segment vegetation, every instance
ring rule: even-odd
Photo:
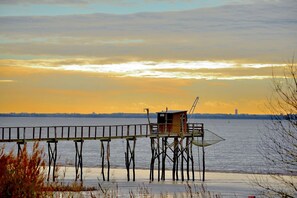
[[[276,174],[273,169],[269,169],[270,176],[270,180],[256,179],[255,180],[256,185],[262,188],[261,194],[267,197],[295,197],[297,194],[297,178],[296,180],[297,172],[297,66],[295,65],[293,59],[292,63],[288,64],[284,70],[282,79],[273,75],[273,93],[268,106],[270,110],[274,115],[271,122],[267,127],[269,131],[263,135],[260,151],[267,164],[267,167],[273,167],[283,171],[281,174]]]
[[[14,155],[13,150],[12,150],[7,154],[5,154],[3,146],[0,150],[0,197],[24,197],[28,198],[33,197],[42,197],[53,196],[55,191],[66,192],[75,192],[95,190],[97,189],[93,187],[86,188],[80,183],[74,182],[70,184],[65,184],[62,182],[54,182],[46,183],[46,179],[44,155],[43,149],[39,148],[39,144],[34,142],[33,149],[31,155],[28,154],[27,149],[26,143],[18,156]]]
[[[41,197],[43,193],[45,176],[44,172],[45,168],[45,163],[43,159],[44,155],[43,150],[39,149],[38,143],[34,143],[32,153],[29,157],[27,150],[26,143],[23,148],[19,154],[19,156],[15,156],[12,151],[6,155],[4,151],[4,146],[0,150],[0,197]]]

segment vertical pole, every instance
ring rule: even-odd
[[[161,180],[165,181],[165,168],[166,164],[167,148],[167,137],[163,137],[165,138],[162,138],[162,173]]]
[[[173,163],[172,176],[173,180],[178,180],[178,138],[176,137],[174,137],[174,142],[173,157]]]
[[[70,127],[68,127],[68,136],[67,137],[69,138],[67,138],[69,141],[70,133]]]
[[[107,162],[108,166],[107,169],[108,167],[107,177],[107,181],[109,181],[110,175],[110,140],[108,140],[107,145]]]
[[[17,156],[20,156],[21,152],[22,149],[20,144],[22,143],[20,142],[17,143],[18,147],[18,151]]]
[[[127,143],[125,157],[127,173],[127,180],[130,181],[130,167],[131,163],[133,163],[132,167],[133,181],[135,181],[135,152],[136,138],[134,137],[133,139],[129,138],[126,139],[126,145]],[[132,140],[133,142],[133,147],[130,146],[130,141]]]
[[[55,139],[57,138],[57,132],[56,127],[54,127],[54,131]]]
[[[130,146],[129,141],[130,140],[126,139],[126,148],[125,159],[127,174],[127,180],[130,181],[130,172],[129,171],[130,167],[128,166],[130,166],[129,157],[129,150]]]
[[[104,144],[102,140],[101,141],[101,163],[102,161],[101,166],[101,172],[103,179],[103,181],[105,181],[104,166],[104,152],[105,154]]]
[[[151,137],[150,139],[151,141],[151,157],[150,172],[150,181],[154,181],[154,167],[155,153],[154,138]]]
[[[175,181],[175,160],[176,162],[175,155],[175,141],[174,139],[173,152],[173,161],[172,174],[172,180]]]
[[[110,139],[106,140],[101,140],[101,172],[103,179],[104,182],[105,180],[105,170],[104,172],[105,166],[105,147],[104,142],[107,142],[106,152],[107,168],[107,181],[109,181],[110,171]]]
[[[83,165],[82,156],[82,150],[83,140],[81,140],[80,149],[80,165],[81,169],[80,167],[81,177],[81,182],[82,180],[82,176],[83,174],[82,169]]]
[[[160,181],[160,137],[157,137],[157,153],[158,167],[158,181]]]
[[[53,163],[55,163],[54,160],[54,155],[55,157],[54,152],[54,150],[52,149],[50,141],[46,142],[48,143],[48,151],[49,163],[48,178],[47,180],[49,181],[50,177],[51,168]],[[53,166],[53,172],[52,170],[53,174],[53,181],[55,181],[54,175],[55,169]]]
[[[180,149],[179,148],[179,144],[178,137],[176,137],[176,152],[175,150],[176,154],[176,171],[175,169],[176,176],[176,180],[179,180],[178,173],[179,158],[179,153]]]
[[[133,158],[133,181],[135,181],[135,150],[136,142],[136,138],[134,138],[133,141],[133,149],[132,153],[133,157],[132,160]]]
[[[186,140],[186,151],[187,161],[186,159],[187,163],[187,180],[191,179],[190,178],[189,173],[189,167],[190,159],[189,146],[190,146],[189,141],[189,137],[187,137]]]
[[[23,131],[23,141],[25,141],[26,137],[25,139],[26,135],[26,128],[24,126]]]
[[[20,141],[22,142],[17,142],[18,147],[18,151],[17,156],[21,156],[20,155],[22,151],[22,146],[21,145],[25,146],[26,142]]]
[[[183,144],[183,140],[181,137],[180,145],[181,159],[181,178],[183,182],[184,180],[184,149]]]
[[[195,181],[195,177],[194,164],[193,149],[193,144],[192,143],[194,139],[193,135],[192,137],[190,147],[191,160],[192,168],[192,180]],[[200,160],[199,158],[198,160]]]
[[[17,129],[17,138],[19,141],[20,138],[20,134],[19,136],[20,131],[19,130],[19,126]]]
[[[78,178],[78,167],[79,169],[78,164],[78,152],[77,141],[73,141],[75,142],[75,148],[76,152],[75,159],[75,169],[76,173],[75,180],[76,182]]]
[[[75,181],[76,179],[76,182],[79,177],[80,176],[80,179],[82,181],[83,174],[82,167],[83,169],[82,153],[83,142],[85,141],[81,140],[76,140],[74,141],[75,143],[76,152],[75,163],[76,176]],[[80,147],[79,148],[78,143],[80,143]],[[80,174],[79,176],[79,169],[80,170]]]
[[[56,166],[57,152],[57,142],[56,140],[54,144],[55,146],[54,152],[55,150],[54,155],[54,169],[52,170],[54,170],[53,174],[53,178],[54,182],[55,180],[56,175],[55,177]]]
[[[49,161],[48,170],[48,174],[47,181],[51,180],[50,179],[51,167],[53,164],[52,178],[54,182],[56,177],[55,175],[56,169],[57,150],[57,141],[47,141],[48,145],[48,153]],[[54,148],[53,149],[52,144],[54,144]]]
[[[204,141],[204,134],[203,132],[202,139],[202,160],[203,172],[202,181],[205,181],[205,156]]]

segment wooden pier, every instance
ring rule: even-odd
[[[181,128],[170,123],[162,124],[148,123],[150,124],[115,125],[85,126],[44,126],[22,127],[0,127],[0,143],[11,142],[17,143],[19,152],[22,146],[28,142],[43,141],[47,142],[48,152],[48,181],[51,177],[55,181],[55,171],[58,149],[58,143],[62,141],[74,141],[76,153],[75,158],[76,181],[79,178],[82,182],[83,174],[83,144],[85,140],[101,141],[101,172],[103,179],[109,181],[110,169],[110,142],[115,139],[126,139],[125,166],[127,170],[127,181],[131,180],[135,181],[135,146],[137,138],[146,138],[150,140],[151,144],[150,179],[152,181],[155,179],[154,174],[154,168],[156,164],[158,168],[158,181],[165,180],[165,173],[166,169],[165,164],[166,159],[172,162],[172,180],[185,180],[184,172],[186,172],[186,180],[195,180],[194,171],[194,158],[192,152],[192,143],[195,138],[200,138],[203,142],[204,132],[204,127],[202,123],[186,123],[182,128],[177,131],[167,130],[169,128]],[[203,173],[202,181],[204,181],[205,175],[204,146],[202,147]]]

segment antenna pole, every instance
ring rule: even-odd
[[[189,120],[190,120],[195,110],[197,104],[199,100],[199,99],[198,95],[195,99],[195,100],[189,112]]]
[[[150,125],[151,124],[149,114],[149,108],[145,108],[144,111],[148,112],[147,113],[148,124]]]

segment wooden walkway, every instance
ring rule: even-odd
[[[123,139],[130,138],[140,138],[162,136],[174,137],[183,135],[184,136],[188,136],[201,137],[203,133],[203,123],[188,123],[187,128],[188,132],[183,134],[175,133],[166,133],[158,134],[158,128],[162,125],[154,124],[144,124],[122,125],[110,125],[88,126],[45,126],[23,127],[0,127],[0,142],[19,142],[42,141],[49,141],[54,140],[58,141],[89,140]]]
[[[22,127],[0,127],[0,143],[11,142],[15,142],[18,146],[18,154],[21,150],[21,147],[28,142],[41,141],[46,141],[48,145],[49,168],[48,173],[48,181],[52,172],[52,179],[55,180],[55,171],[57,155],[57,143],[60,141],[74,141],[76,153],[75,157],[76,181],[79,177],[82,182],[82,177],[83,160],[82,156],[83,142],[86,140],[97,140],[101,141],[101,158],[102,162],[101,171],[104,181],[106,173],[109,181],[109,174],[110,164],[109,160],[110,150],[110,141],[114,139],[126,139],[125,164],[127,171],[127,179],[130,180],[130,169],[132,165],[132,173],[133,181],[135,181],[135,143],[137,138],[150,138],[152,156],[150,164],[151,169],[150,180],[154,180],[154,172],[155,162],[158,167],[158,180],[165,180],[165,160],[169,159],[173,164],[172,172],[173,176],[173,180],[178,180],[178,164],[181,163],[181,177],[184,181],[184,173],[183,165],[185,160],[187,171],[187,179],[190,180],[189,172],[192,165],[192,178],[194,181],[194,161],[192,153],[192,142],[195,137],[204,139],[204,125],[201,123],[188,123],[186,127],[186,133],[171,132],[163,133],[159,133],[158,129],[165,127],[160,124],[143,124],[121,125],[78,126],[44,126]],[[203,179],[204,180],[205,171],[204,148],[203,149]],[[173,157],[168,155],[167,150],[172,151]],[[107,163],[107,173],[104,169]],[[173,143],[168,141],[173,139]],[[53,170],[50,169],[53,165]]]

